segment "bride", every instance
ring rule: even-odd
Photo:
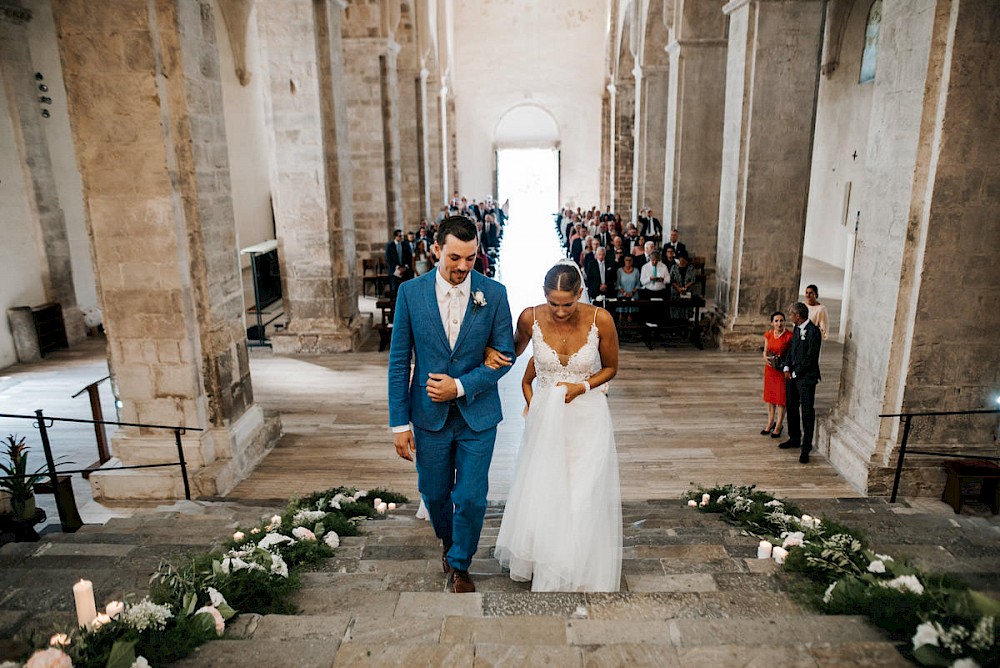
[[[531,340],[534,354],[521,384],[528,404],[525,430],[512,486],[497,539],[495,555],[515,581],[532,581],[532,591],[619,591],[622,553],[622,521],[617,456],[605,385],[617,374],[618,342],[614,321],[606,310],[579,301],[584,289],[580,270],[568,261],[553,266],[544,278],[545,303],[524,310],[518,320],[514,346],[519,356]]]

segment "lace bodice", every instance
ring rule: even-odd
[[[579,383],[587,379],[599,366],[599,337],[596,323],[591,325],[587,339],[583,346],[569,357],[567,364],[562,364],[556,351],[545,342],[539,323],[535,320],[532,327],[532,337],[537,383],[539,388],[552,386],[559,382]]]

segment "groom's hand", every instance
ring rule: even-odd
[[[415,443],[412,430],[407,431],[394,434],[394,444],[398,455],[402,458],[412,462],[415,451]]]
[[[457,386],[454,379],[446,374],[434,373],[428,373],[427,394],[430,399],[435,402],[447,402],[457,398],[458,394]]]

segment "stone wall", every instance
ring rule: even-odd
[[[615,193],[614,211],[621,215],[622,223],[627,226],[628,222],[635,222],[632,209],[632,188],[634,172],[634,121],[635,87],[631,79],[619,81],[615,84],[616,88],[615,113],[616,117],[614,171],[613,177]]]

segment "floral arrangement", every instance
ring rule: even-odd
[[[912,659],[924,666],[970,668],[1000,665],[1000,637],[997,619],[1000,614],[1000,603],[972,590],[956,579],[924,572],[893,556],[872,552],[862,534],[826,518],[816,519],[802,513],[797,507],[749,486],[727,485],[710,489],[693,490],[686,493],[687,504],[708,512],[721,513],[724,519],[763,539],[757,557],[772,557],[786,569],[804,576],[807,584],[803,594],[810,604],[829,614],[863,614],[898,642],[905,642]]]
[[[298,573],[307,565],[332,556],[342,537],[359,535],[359,523],[384,516],[388,508],[407,501],[407,497],[382,489],[369,491],[339,487],[291,501],[285,511],[254,527],[234,532],[221,550],[193,557],[178,566],[163,562],[151,579],[151,594],[141,600],[110,604],[89,626],[53,635],[45,648],[36,650],[23,668],[61,668],[82,667],[105,668],[148,668],[153,660],[159,666],[182,659],[203,642],[223,635],[226,622],[239,612],[274,613],[295,613],[295,607],[289,598],[299,585]],[[21,668],[21,664],[6,661],[0,668]]]

